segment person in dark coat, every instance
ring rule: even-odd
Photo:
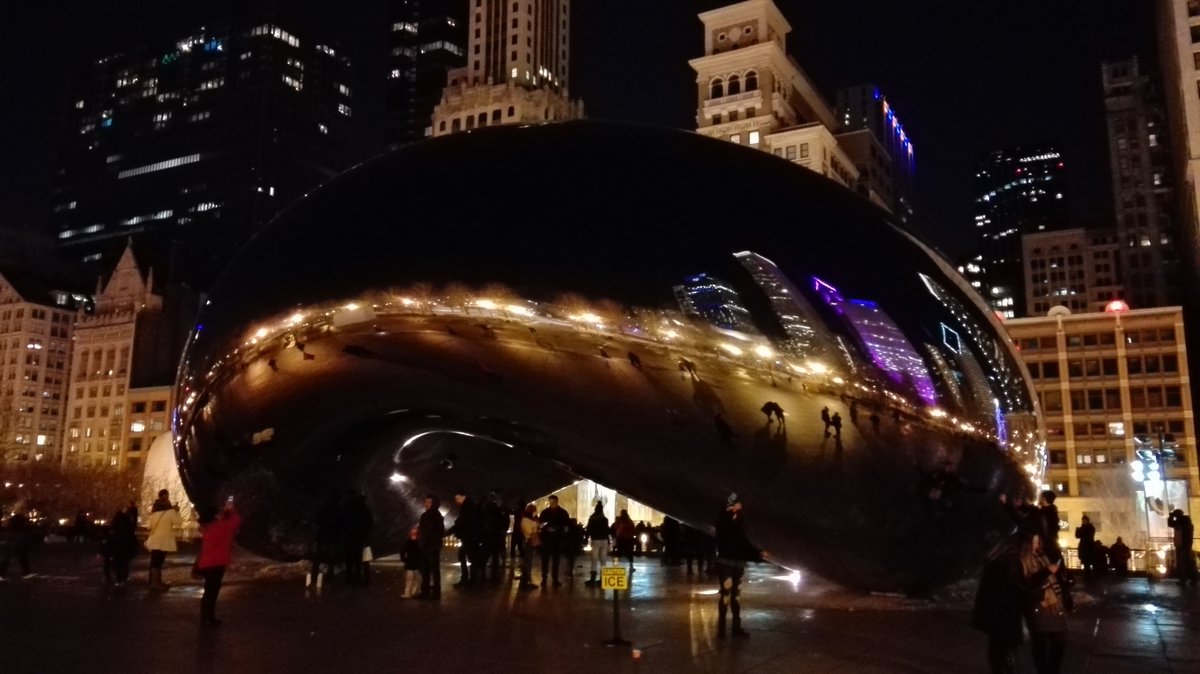
[[[501,505],[500,496],[494,491],[489,493],[480,507],[479,576],[479,580],[486,580],[487,568],[492,568],[492,581],[500,581],[503,571],[505,541],[509,525],[509,516]]]
[[[327,578],[332,580],[336,560],[342,547],[342,509],[339,495],[334,491],[317,512],[315,516],[317,530],[311,556],[311,568],[306,577],[306,587],[314,587],[320,589]],[[322,573],[322,564],[326,566]]]
[[[726,507],[715,525],[717,555],[716,562],[719,584],[718,638],[725,638],[727,613],[732,612],[732,633],[734,637],[749,637],[748,633],[741,628],[740,611],[740,585],[748,562],[760,563],[764,558],[763,552],[751,543],[745,531],[742,502],[735,492],[726,499]]]
[[[458,515],[453,525],[446,533],[457,537],[460,543],[458,550],[458,557],[460,568],[460,580],[455,583],[455,587],[462,587],[470,584],[472,580],[472,566],[477,576],[481,572],[477,551],[479,544],[479,512],[475,502],[463,490],[459,490],[454,497],[455,502],[459,509]]]
[[[1024,639],[1022,623],[1025,603],[1023,573],[1019,555],[1020,534],[1013,534],[994,548],[988,556],[982,571],[977,589],[971,623],[973,628],[986,634],[988,639],[987,660],[992,674],[1011,674],[1017,672],[1017,651]]]
[[[1057,494],[1051,490],[1044,490],[1039,494],[1038,505],[1038,513],[1042,519],[1042,543],[1044,552],[1049,561],[1060,562],[1063,558],[1062,552],[1058,540],[1059,524],[1060,520],[1058,511],[1055,503]]]
[[[368,546],[371,531],[374,523],[373,516],[363,495],[355,493],[350,495],[342,511],[343,523],[342,527],[347,581],[351,584],[369,584],[369,563],[365,558],[365,550]]]
[[[418,527],[418,544],[421,552],[422,566],[422,588],[419,596],[424,599],[439,599],[441,587],[440,561],[445,529],[443,517],[439,510],[439,498],[434,495],[428,495],[424,502],[425,510],[419,518]]]
[[[542,587],[546,587],[547,578],[549,574],[555,587],[560,587],[559,572],[560,561],[566,541],[567,530],[570,523],[570,517],[564,508],[559,507],[558,496],[552,495],[549,498],[549,506],[541,512],[539,517],[540,527],[542,571]]]
[[[1118,536],[1115,542],[1109,549],[1109,558],[1113,567],[1120,576],[1127,577],[1129,569],[1129,564],[1132,554],[1130,549],[1123,541],[1122,537]]]
[[[6,530],[0,530],[0,582],[5,582],[7,578],[7,571],[11,559],[15,557],[20,565],[23,577],[33,576],[29,561],[29,554],[33,532],[30,520],[24,512],[17,512],[9,517]]]
[[[630,573],[636,570],[634,566],[634,552],[636,536],[636,526],[626,510],[622,509],[618,515],[612,527],[612,533],[618,558],[628,558]]]
[[[1197,573],[1195,553],[1193,552],[1194,536],[1194,526],[1190,517],[1180,509],[1175,509],[1169,515],[1167,525],[1173,529],[1173,540],[1176,556],[1176,572],[1182,586],[1193,585],[1197,584]]]
[[[400,557],[405,569],[405,580],[402,598],[408,599],[416,596],[420,590],[421,566],[422,561],[419,543],[419,528],[414,526],[410,530],[409,536],[401,550]]]
[[[1079,540],[1078,549],[1079,558],[1084,572],[1085,577],[1090,577],[1096,569],[1095,527],[1091,524],[1089,517],[1085,515],[1082,518],[1081,525],[1075,529],[1075,537]]]
[[[105,537],[102,549],[104,575],[106,584],[112,584],[117,588],[123,588],[128,581],[130,563],[136,551],[137,543],[135,525],[126,510],[119,510],[113,515],[105,532]]]

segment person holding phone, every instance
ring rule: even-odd
[[[200,519],[202,530],[201,548],[197,560],[196,566],[204,581],[204,590],[201,602],[201,624],[205,627],[216,627],[222,623],[216,618],[215,608],[225,572],[231,561],[231,554],[234,537],[240,526],[241,519],[234,505],[234,497],[229,497],[219,514],[212,506],[207,507],[201,512]]]

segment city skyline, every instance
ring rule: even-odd
[[[1141,53],[1153,62],[1152,7],[1122,1],[1084,13],[1024,1],[1001,8],[903,9],[870,0],[820,7],[784,0],[777,4],[795,28],[788,47],[831,103],[837,88],[871,80],[890,94],[918,141],[915,228],[951,255],[970,246],[970,179],[977,154],[1010,143],[1058,141],[1079,170],[1071,172],[1074,220],[1107,216],[1111,211],[1099,62]],[[73,71],[98,54],[186,29],[201,11],[190,7],[133,2],[102,10],[82,6],[67,10],[79,20],[62,23],[62,9],[8,8],[4,34],[5,63],[36,63],[41,67],[6,68],[2,76],[7,91],[27,91],[27,100],[2,132],[7,155],[31,157],[27,163],[6,166],[0,204],[4,226],[44,223],[58,131],[67,101],[66,83]],[[701,26],[695,14],[725,2],[675,3],[662,7],[579,0],[573,10],[572,95],[583,99],[590,118],[616,118],[694,129],[694,90],[687,60],[702,53]],[[354,145],[361,159],[382,150],[382,108],[388,3],[357,3],[339,15],[325,8],[320,17],[350,35],[355,44],[356,78],[367,132]],[[611,35],[621,33],[620,49],[611,48]],[[968,58],[943,58],[947,53],[969,54]]]

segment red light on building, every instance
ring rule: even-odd
[[[1105,312],[1112,313],[1119,313],[1128,312],[1130,309],[1127,303],[1122,300],[1116,299],[1108,303],[1105,308]]]

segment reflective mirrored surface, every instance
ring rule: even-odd
[[[419,143],[353,169],[287,211],[242,251],[210,297],[181,366],[175,423],[178,460],[191,496],[203,504],[235,494],[247,520],[241,541],[259,553],[303,557],[313,535],[313,514],[331,488],[362,490],[376,515],[376,554],[397,550],[426,493],[501,491],[509,501],[536,498],[580,478],[595,480],[694,526],[709,529],[730,491],[742,495],[752,536],[779,562],[865,589],[922,589],[958,578],[978,562],[1003,525],[990,516],[998,493],[1027,493],[1044,460],[1036,410],[1022,366],[993,317],[947,264],[870,202],[801,167],[762,152],[677,131],[607,123],[575,122],[543,126],[490,128]]]

